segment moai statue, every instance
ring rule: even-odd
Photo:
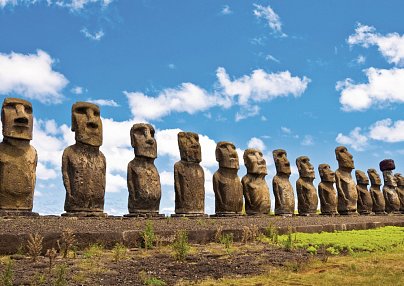
[[[357,205],[358,213],[362,215],[368,215],[372,213],[373,203],[371,195],[367,187],[369,184],[369,180],[365,173],[363,171],[357,170],[356,169],[355,174],[355,175],[357,183],[356,187],[358,196],[358,200]]]
[[[215,210],[216,216],[224,216],[241,215],[243,204],[243,187],[237,174],[239,167],[239,160],[234,143],[222,141],[217,143],[216,150],[216,159],[219,163],[219,169],[213,174],[213,188],[215,195]]]
[[[245,208],[247,215],[269,214],[271,205],[270,200],[269,189],[265,177],[267,175],[267,171],[266,162],[261,151],[257,149],[251,148],[244,151],[243,160],[247,170],[247,173],[242,179],[243,190],[245,202]]]
[[[340,215],[356,215],[357,203],[358,198],[355,183],[351,175],[352,170],[355,168],[353,159],[352,155],[348,152],[347,148],[343,146],[340,146],[335,149],[336,158],[338,162],[338,168],[335,173],[336,183],[336,187],[338,195],[338,203],[337,210]]]
[[[286,151],[281,149],[273,150],[273,156],[276,168],[277,173],[273,179],[273,189],[275,200],[275,215],[290,216],[294,214],[295,203],[294,194],[293,188],[289,180],[291,174],[291,170],[289,160],[287,159],[287,155]]]
[[[332,216],[337,215],[337,193],[334,187],[335,179],[335,173],[333,172],[328,164],[319,164],[318,170],[320,175],[321,181],[318,186],[318,192],[320,203],[321,215],[327,215]]]
[[[397,186],[397,190],[396,188],[400,201],[400,212],[403,213],[404,213],[404,177],[399,173],[397,173],[394,175],[396,180]]]
[[[132,147],[134,148],[135,158],[128,163],[127,182],[129,194],[128,203],[129,214],[124,215],[128,217],[165,217],[159,214],[159,208],[161,196],[161,187],[159,174],[154,164],[154,161],[157,157],[157,144],[154,137],[155,131],[152,125],[143,123],[139,123],[133,125],[130,131],[131,143]]]
[[[199,138],[198,134],[191,132],[178,132],[178,142],[181,160],[175,163],[174,168],[175,206],[175,215],[171,216],[205,216],[204,211],[205,192],[204,183],[204,173],[203,168],[198,164],[202,161],[201,154],[201,147],[199,143]]]
[[[396,188],[397,186],[395,178],[392,171],[395,169],[395,162],[391,159],[386,159],[381,161],[379,165],[380,169],[383,173],[384,182],[383,189],[383,193],[385,200],[385,212],[395,214],[400,213],[400,200]]]
[[[36,179],[37,153],[35,149],[29,144],[32,139],[33,123],[32,106],[30,102],[16,98],[5,98],[3,102],[1,114],[3,140],[0,144],[0,216],[38,216],[37,213],[32,212],[33,204],[34,191]]]
[[[296,190],[298,198],[298,211],[300,216],[305,216],[316,215],[318,205],[318,201],[317,192],[315,187],[313,183],[315,176],[314,168],[310,162],[310,159],[306,156],[301,156],[296,159],[296,163],[298,170],[299,174],[299,178],[296,182]]]
[[[367,171],[370,182],[371,183],[370,192],[372,198],[373,204],[372,210],[375,214],[380,215],[384,215],[386,214],[385,209],[385,200],[383,194],[380,189],[382,184],[381,180],[379,175],[375,169],[368,169]]]
[[[63,153],[62,160],[62,170],[63,180],[66,191],[65,205],[64,208],[66,212],[61,216],[107,216],[104,212],[104,202],[106,178],[106,160],[104,155],[99,149],[103,142],[102,124],[99,107],[94,104],[86,102],[76,102],[72,107],[72,125],[71,129],[75,134],[76,143],[66,148]]]

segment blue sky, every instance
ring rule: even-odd
[[[271,182],[275,172],[271,151],[280,148],[285,149],[293,167],[292,186],[296,180],[295,157],[308,155],[316,169],[320,163],[329,163],[335,171],[337,167],[334,150],[337,145],[346,145],[353,155],[357,169],[378,168],[378,163],[385,158],[395,158],[397,172],[404,172],[404,27],[402,23],[403,1],[284,1],[234,1],[206,0],[202,1],[56,0],[0,0],[0,99],[11,96],[24,98],[33,102],[35,121],[33,145],[37,150],[39,158],[34,209],[42,214],[58,214],[63,212],[64,193],[60,170],[62,150],[75,142],[70,128],[70,109],[74,101],[91,101],[100,104],[104,127],[104,143],[101,149],[107,157],[107,189],[105,211],[111,214],[125,214],[127,209],[126,165],[134,156],[130,146],[129,129],[134,123],[147,121],[156,126],[159,156],[155,162],[160,172],[163,192],[161,211],[169,214],[174,210],[173,165],[179,158],[176,134],[181,130],[200,133],[206,180],[206,213],[214,213],[214,200],[211,177],[217,168],[214,153],[216,141],[231,141],[238,147],[242,166],[242,150],[251,147],[262,148],[267,161],[269,173],[267,177],[273,202]],[[243,176],[247,170],[241,166],[239,176]]]

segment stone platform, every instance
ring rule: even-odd
[[[118,242],[122,243],[129,247],[138,247],[141,242],[141,234],[144,230],[147,222],[151,220],[155,233],[160,237],[162,244],[172,242],[176,231],[181,230],[187,230],[190,243],[204,244],[214,241],[217,230],[221,228],[223,233],[233,233],[234,241],[240,241],[243,233],[243,227],[256,227],[262,231],[270,225],[277,227],[280,234],[286,233],[290,227],[295,232],[302,232],[313,233],[325,231],[330,232],[337,230],[360,230],[388,226],[404,226],[404,215],[387,215],[385,216],[346,216],[326,217],[322,216],[308,217],[285,217],[265,216],[253,217],[241,216],[237,217],[205,218],[161,218],[155,219],[116,217],[99,218],[46,216],[26,218],[19,217],[11,218],[0,218],[0,255],[16,253],[19,248],[24,247],[30,234],[38,233],[44,237],[43,244],[44,251],[53,247],[57,249],[57,243],[63,230],[68,229],[72,230],[76,237],[77,247],[81,249],[91,244],[100,243],[107,248],[111,248]]]

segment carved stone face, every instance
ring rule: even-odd
[[[98,147],[102,145],[103,138],[102,129],[102,122],[100,116],[100,110],[98,106],[94,104],[86,102],[76,102],[72,107],[72,129],[75,133],[75,137],[76,141],[91,146]]]
[[[261,151],[257,149],[253,148],[250,148],[245,150],[243,157],[244,161],[244,163],[247,169],[247,173],[254,174],[267,174],[267,171],[266,162]]]
[[[328,164],[320,164],[318,168],[318,169],[321,179],[322,182],[335,182],[335,173],[333,172]]]
[[[178,135],[178,142],[180,153],[181,160],[190,162],[194,162],[198,163],[201,162],[201,147],[199,143],[199,138],[198,134],[191,132],[179,132]]]
[[[157,158],[157,145],[156,141],[154,137],[155,133],[155,130],[151,124],[138,123],[133,125],[130,131],[131,140],[131,144],[134,149],[136,156],[142,157],[153,158],[153,159]]]
[[[31,140],[32,138],[33,123],[32,106],[30,102],[21,99],[15,98],[5,98],[3,102],[1,117],[3,128],[2,133],[4,137],[17,138],[15,139]]]
[[[290,163],[288,159],[287,160],[287,155],[286,151],[281,149],[278,149],[273,151],[273,156],[276,168],[277,173],[282,174],[290,175],[291,173]]]
[[[339,166],[339,168],[344,168],[351,169],[351,170],[355,168],[354,165],[353,156],[348,152],[347,148],[343,146],[340,146],[335,149],[336,158],[338,162]]]
[[[364,172],[359,170],[356,170],[355,172],[356,180],[358,185],[367,185],[369,184],[369,180],[368,178]]]
[[[399,173],[397,173],[394,175],[396,180],[397,186],[404,186],[404,177]]]
[[[230,142],[226,142],[222,141],[217,143],[215,154],[216,155],[216,159],[219,163],[219,167],[234,169],[239,169],[239,164],[238,155],[234,144]]]
[[[388,186],[395,187],[397,186],[396,180],[394,176],[392,171],[390,170],[386,170],[388,171],[383,171],[384,184]]]
[[[368,169],[367,171],[371,184],[372,185],[381,186],[381,179],[379,175],[375,169]]]
[[[309,178],[314,179],[315,177],[315,175],[314,168],[310,162],[310,159],[306,156],[301,156],[296,159],[296,163],[299,173],[300,177],[305,178]]]

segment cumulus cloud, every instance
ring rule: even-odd
[[[344,135],[341,133],[338,134],[336,138],[336,142],[343,145],[347,145],[351,146],[354,150],[359,151],[364,151],[368,143],[368,139],[365,135],[361,134],[361,127],[357,127],[348,134],[350,135]]]
[[[305,91],[310,80],[306,77],[301,78],[294,76],[288,71],[273,73],[267,73],[263,70],[259,69],[253,71],[251,75],[245,75],[236,79],[231,79],[229,75],[223,67],[219,67],[216,72],[218,82],[214,84],[213,91],[210,92],[192,83],[183,83],[176,88],[167,88],[163,90],[155,96],[150,96],[140,92],[124,92],[128,99],[130,108],[135,119],[139,121],[156,120],[175,112],[185,112],[191,114],[198,112],[207,110],[213,107],[217,107],[228,108],[234,105],[238,105],[242,108],[236,115],[236,121],[259,114],[259,106],[253,103],[264,101],[268,101],[277,97],[282,97],[291,95],[296,97],[301,95]]]
[[[263,152],[266,148],[265,143],[260,139],[256,137],[252,137],[248,142],[247,144],[248,148],[254,148],[258,149]]]
[[[91,98],[86,101],[91,102],[100,106],[119,107],[120,105],[118,103],[113,100],[103,99],[91,99]]]
[[[370,126],[370,130],[369,135],[371,139],[387,142],[393,143],[398,142],[404,142],[404,120],[398,120],[394,122],[389,118],[382,120],[378,121]]]
[[[379,51],[387,60],[390,63],[401,66],[404,65],[404,36],[397,33],[391,33],[384,35],[377,33],[375,27],[371,26],[363,25],[359,23],[355,30],[355,34],[351,35],[347,40],[350,45],[360,45],[363,47],[367,48],[371,46],[377,46]]]
[[[266,20],[268,25],[272,31],[279,34],[283,37],[284,37],[288,36],[286,34],[282,32],[282,24],[280,18],[270,6],[264,6],[256,4],[253,4],[255,8],[253,11],[253,13],[257,18]]]
[[[361,83],[355,84],[353,80],[349,78],[342,81],[337,82],[336,87],[337,90],[341,91],[340,102],[344,111],[362,111],[371,107],[372,105],[381,106],[387,105],[391,103],[404,103],[404,69],[400,69],[396,68],[392,69],[378,69],[372,67],[364,71],[368,79],[368,83]]]
[[[103,31],[101,30],[98,31],[94,33],[90,33],[87,28],[82,28],[80,31],[85,37],[91,40],[96,41],[100,41],[104,36],[105,35]]]
[[[37,100],[43,103],[59,103],[63,100],[62,89],[68,84],[68,80],[60,73],[53,70],[52,67],[54,60],[45,52],[39,49],[36,54],[24,54],[16,53],[4,54],[0,53],[0,94],[7,94],[15,93],[28,98]]]

